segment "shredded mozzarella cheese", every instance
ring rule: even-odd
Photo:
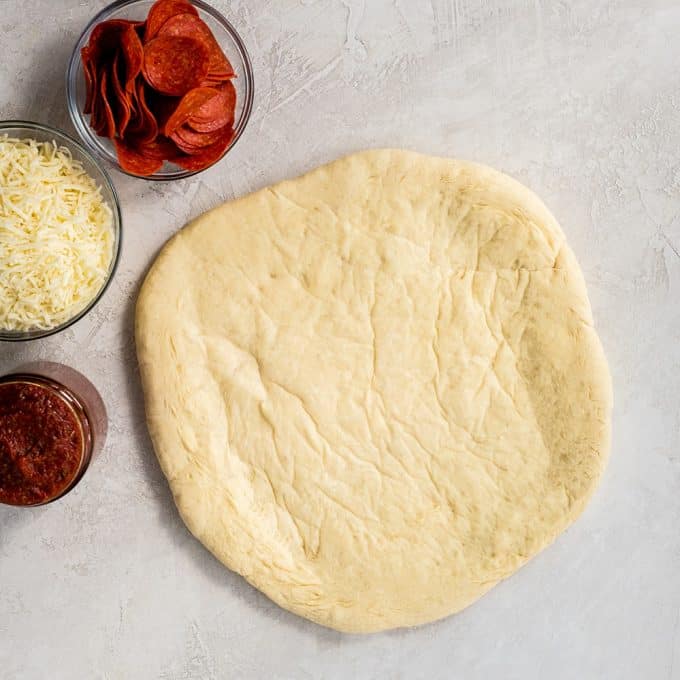
[[[55,142],[40,142],[30,139],[20,140],[0,135],[0,329],[12,331],[55,328],[79,313],[94,298],[104,285],[113,255],[114,238],[112,212],[95,181],[65,147],[58,147]]]

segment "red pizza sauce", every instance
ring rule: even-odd
[[[75,411],[57,391],[47,386],[30,382],[17,381],[0,383],[0,502],[16,505],[32,505],[44,503],[61,495],[74,480],[81,467],[85,451],[83,429]]]

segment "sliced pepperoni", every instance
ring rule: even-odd
[[[133,33],[140,22],[120,19],[113,19],[99,23],[91,32],[88,44],[81,52],[81,56],[87,87],[91,87],[90,96],[86,98],[85,112],[91,111],[90,124],[99,136],[110,136],[116,132],[116,118],[120,115],[117,103],[117,89],[113,78],[114,60],[119,53],[127,32]],[[106,73],[106,82],[102,83],[102,73]],[[132,81],[137,75],[131,73]],[[117,74],[120,82],[120,70]]]
[[[198,87],[191,90],[180,100],[172,115],[168,118],[163,127],[164,136],[170,137],[175,130],[186,122],[187,122],[191,115],[212,98],[217,96],[218,92],[212,88],[202,88]]]
[[[137,84],[137,116],[128,129],[129,134],[138,143],[147,143],[153,141],[157,136],[159,131],[156,118],[147,103],[145,84],[140,79]]]
[[[120,47],[123,55],[125,67],[125,90],[130,93],[135,91],[135,81],[141,71],[144,58],[144,49],[141,41],[134,27],[130,26],[121,34]]]
[[[108,79],[109,77],[106,68],[102,68],[99,76],[100,84],[100,95],[102,110],[104,117],[102,131],[97,133],[101,136],[114,137],[116,133],[116,124],[111,105],[108,98]]]
[[[114,142],[120,167],[124,170],[132,174],[140,176],[149,176],[160,170],[163,165],[163,160],[144,155],[137,149],[116,138]]]
[[[115,114],[117,125],[116,125],[119,136],[123,137],[131,118],[131,103],[127,92],[122,87],[120,77],[124,59],[120,52],[115,55],[110,75],[111,83],[110,92],[111,107]]]
[[[90,35],[88,44],[90,48],[93,59],[98,65],[105,58],[113,52],[117,50],[120,44],[122,34],[130,27],[134,28],[141,22],[119,19],[104,20],[95,26]]]
[[[140,144],[137,148],[140,154],[151,159],[171,161],[180,154],[178,148],[172,140],[162,136],[158,136],[154,141],[143,144]]]
[[[130,106],[130,112],[131,116],[129,126],[131,126],[137,122],[139,118],[139,110],[140,106],[137,95],[136,84],[132,92],[126,92]]]
[[[167,160],[191,171],[202,170],[220,159],[233,141],[236,91],[231,80],[235,77],[234,70],[208,25],[198,16],[198,12],[189,0],[156,0],[144,22],[115,19],[101,22],[92,30],[88,44],[80,52],[86,87],[84,112],[90,115],[90,125],[97,134],[111,138],[115,146],[120,166],[125,171],[138,176],[154,175]]]
[[[194,6],[187,0],[157,0],[150,9],[147,17],[144,38],[145,42],[151,40],[158,34],[159,30],[168,20],[176,15],[183,14],[188,14],[198,16],[198,13]]]
[[[146,122],[145,125],[145,133],[142,138],[145,141],[149,142],[154,140],[157,136],[159,132],[158,123],[154,114],[148,105],[147,100],[147,90],[143,81],[139,79],[137,86],[137,97],[140,109]]]
[[[93,61],[91,60],[90,47],[86,46],[81,49],[81,60],[85,79],[86,89],[86,97],[83,110],[84,114],[91,114],[92,112],[93,99],[95,95],[96,87],[96,72]]]
[[[193,14],[185,13],[176,15],[164,22],[157,35],[170,35],[180,37],[191,37],[203,43],[208,50],[210,58],[208,76],[218,82],[223,79],[235,77],[233,68],[209,27],[201,18]]]
[[[103,118],[101,98],[98,89],[93,98],[92,107],[92,112],[90,116],[90,125],[97,135],[102,136],[104,131],[104,127],[105,123]]]
[[[234,131],[230,129],[228,133],[219,141],[209,146],[204,148],[199,152],[192,155],[179,156],[172,161],[184,169],[192,171],[196,171],[204,169],[216,163],[225,153],[229,147],[234,137]]]
[[[208,70],[209,56],[207,48],[200,42],[192,38],[165,35],[157,37],[146,44],[144,48],[144,60],[142,71],[145,79],[152,87],[162,93],[170,95],[181,96],[197,86],[206,77]]]
[[[145,88],[146,94],[146,101],[149,108],[153,114],[157,122],[159,131],[163,130],[167,121],[177,108],[181,98],[164,95],[157,92],[147,85]]]
[[[209,72],[208,76],[201,82],[200,86],[214,87],[218,87],[222,85],[227,81],[229,81],[236,77],[235,75],[223,76]]]
[[[101,94],[101,69],[92,64],[91,69],[93,76],[94,87],[91,101],[92,111],[90,117],[90,124],[94,131],[100,136],[105,136],[106,120],[104,112],[103,98]]]
[[[231,128],[221,129],[210,132],[203,133],[194,131],[185,124],[181,126],[172,134],[171,138],[179,149],[190,155],[200,152],[205,148],[223,139],[225,135],[231,134]]]
[[[187,122],[189,126],[198,132],[211,132],[229,125],[233,125],[235,119],[236,97],[236,90],[232,82],[226,82],[216,89],[218,93],[216,97],[211,99],[194,112],[189,118]]]

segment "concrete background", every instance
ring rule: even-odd
[[[680,290],[680,5],[674,0],[213,0],[239,28],[255,62],[256,106],[249,128],[227,160],[193,180],[157,185],[113,173],[123,202],[125,237],[121,265],[112,286],[94,312],[65,333],[33,344],[0,346],[0,373],[34,358],[61,361],[83,371],[99,388],[110,412],[110,441],[77,490],[58,504],[31,510],[0,508],[0,679],[7,680],[294,678],[505,679],[680,678],[680,312],[677,301]],[[356,638],[328,631],[282,611],[218,563],[183,529],[145,433],[132,336],[133,304],[141,277],[163,242],[190,218],[215,205],[354,150],[373,146],[398,146],[481,161],[508,172],[533,188],[555,212],[582,264],[613,375],[615,392],[614,443],[610,465],[595,499],[580,520],[549,549],[462,614],[422,628]],[[86,22],[103,3],[72,0],[0,0],[0,118],[25,117],[72,130],[66,114],[63,78],[69,51]]]

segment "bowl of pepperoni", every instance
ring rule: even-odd
[[[67,98],[71,119],[85,145],[95,154],[127,174],[153,180],[170,180],[188,177],[212,166],[228,154],[245,130],[253,107],[253,70],[245,45],[231,23],[217,10],[201,0],[119,0],[95,16],[79,38],[71,57],[67,72]]]

